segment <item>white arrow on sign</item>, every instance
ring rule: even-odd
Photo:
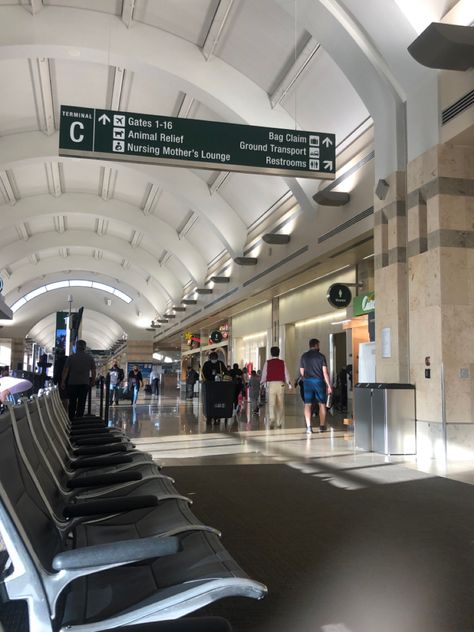
[[[106,125],[106,123],[110,123],[111,121],[111,120],[105,113],[101,116],[100,116],[98,120],[104,125]]]
[[[328,160],[325,160],[323,164],[324,164],[324,169],[327,170],[332,170],[333,168],[333,162]]]
[[[322,141],[322,145],[323,143],[326,147],[327,148],[332,145],[333,145],[333,141],[328,137],[325,137]]]

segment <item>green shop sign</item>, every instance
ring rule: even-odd
[[[353,315],[358,316],[366,314],[375,310],[375,294],[373,291],[360,295],[353,297]]]

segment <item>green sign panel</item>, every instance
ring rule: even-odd
[[[375,310],[375,295],[373,291],[360,295],[353,297],[353,315],[358,316],[366,314]]]
[[[59,155],[111,160],[127,161],[219,170],[275,175],[333,179],[335,175],[335,135],[330,133],[301,131],[224,123],[69,106],[61,106]]]

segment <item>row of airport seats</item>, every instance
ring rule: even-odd
[[[267,593],[265,585],[248,577],[222,544],[218,530],[201,522],[191,510],[191,500],[177,491],[174,482],[147,453],[138,451],[120,429],[108,428],[100,418],[88,417],[72,422],[68,421],[56,388],[11,407],[0,418],[0,533],[5,547],[1,580],[3,600],[27,600],[29,632],[101,632],[116,630],[133,632],[228,632],[231,628],[225,619],[188,616],[204,606],[222,598],[236,596],[259,599]]]

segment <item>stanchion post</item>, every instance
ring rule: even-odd
[[[104,378],[102,375],[99,379],[100,398],[99,409],[99,415],[101,419],[104,419],[103,415],[104,411]]]
[[[106,424],[107,425],[108,425],[109,417],[110,395],[110,373],[108,373],[105,379],[105,399],[104,420]]]
[[[91,416],[91,405],[92,391],[92,387],[89,382],[88,397],[88,415]]]

